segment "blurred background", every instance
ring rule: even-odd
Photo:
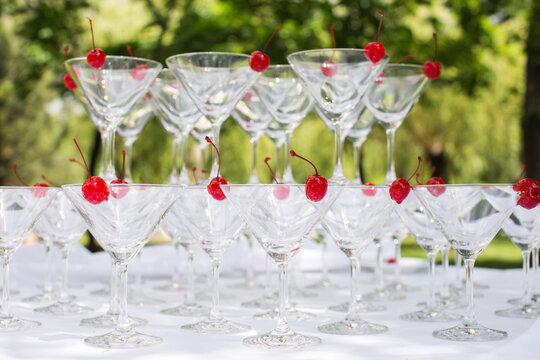
[[[81,182],[87,177],[80,167],[67,160],[78,155],[71,139],[76,137],[96,172],[99,164],[99,135],[74,95],[63,86],[63,46],[70,45],[69,57],[84,56],[92,46],[87,16],[93,18],[96,44],[108,54],[127,55],[126,44],[131,45],[136,56],[154,59],[163,63],[167,57],[178,53],[209,50],[249,53],[262,48],[276,27],[282,28],[267,50],[273,64],[285,63],[287,54],[298,50],[333,47],[330,26],[334,24],[337,47],[363,47],[375,38],[379,19],[378,8],[385,12],[380,40],[395,61],[410,53],[416,56],[408,62],[421,64],[433,56],[433,31],[439,35],[438,61],[442,64],[442,76],[434,81],[396,134],[396,168],[399,177],[412,173],[419,155],[437,165],[437,173],[448,182],[511,182],[519,175],[525,162],[528,177],[540,179],[540,6],[538,1],[436,0],[162,0],[0,0],[0,176],[1,184],[17,184],[10,167],[16,162],[20,176],[28,183],[38,182],[43,174],[58,184]],[[134,145],[133,162],[134,179],[149,182],[166,182],[171,162],[171,140],[156,119],[151,119]],[[333,135],[313,111],[293,134],[293,149],[314,161],[323,175],[330,176],[333,169]],[[246,182],[249,178],[250,151],[249,139],[232,118],[223,125],[220,143],[223,176],[230,182]],[[363,179],[376,184],[384,179],[386,163],[385,132],[377,125],[365,144],[362,157]],[[271,181],[262,159],[274,154],[272,142],[263,136],[259,144],[259,175],[262,182]],[[292,163],[296,180],[302,183],[311,170],[302,161]],[[353,178],[352,147],[346,143],[344,161],[346,176]],[[516,262],[507,264],[518,266],[520,257],[516,247]],[[121,164],[121,152],[117,151],[117,170]],[[196,165],[189,160],[188,169]],[[123,145],[117,140],[117,150]]]

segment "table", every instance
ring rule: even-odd
[[[34,304],[23,303],[19,299],[37,292],[43,280],[43,250],[40,244],[22,245],[12,260],[12,288],[20,291],[19,295],[12,296],[12,310],[21,317],[41,321],[42,327],[25,332],[0,334],[0,359],[36,358],[41,359],[197,359],[218,358],[222,360],[233,359],[340,359],[495,359],[539,359],[540,321],[502,318],[494,315],[495,310],[508,307],[506,300],[521,294],[521,273],[519,269],[506,270],[476,269],[476,280],[489,284],[491,289],[481,291],[485,297],[476,299],[477,317],[483,325],[508,331],[509,338],[498,342],[476,343],[448,342],[432,337],[431,331],[453,325],[446,323],[417,323],[400,320],[398,315],[414,310],[417,302],[424,300],[427,295],[427,276],[425,271],[416,268],[403,276],[405,281],[423,287],[421,292],[412,293],[404,301],[384,303],[388,308],[386,312],[365,314],[366,320],[387,325],[390,329],[386,334],[352,337],[321,334],[315,328],[321,323],[342,318],[344,314],[327,311],[326,307],[348,299],[348,289],[327,290],[315,298],[296,300],[299,308],[317,313],[317,319],[305,322],[290,322],[294,330],[322,338],[322,344],[309,350],[287,351],[269,351],[245,347],[241,341],[244,336],[270,330],[274,325],[274,321],[255,321],[251,316],[261,311],[238,307],[239,302],[256,297],[258,293],[228,289],[228,285],[240,282],[232,276],[238,272],[237,261],[242,249],[234,249],[226,255],[223,274],[222,290],[235,291],[236,298],[221,301],[223,313],[230,318],[251,325],[251,332],[238,335],[200,335],[181,330],[180,326],[198,319],[162,315],[158,311],[181,300],[181,294],[152,293],[167,301],[166,305],[142,307],[129,306],[129,314],[148,319],[149,325],[138,328],[142,332],[163,337],[163,343],[155,347],[130,350],[107,350],[89,347],[83,344],[84,337],[103,333],[108,330],[79,327],[79,321],[83,318],[97,315],[106,311],[108,299],[89,296],[89,292],[101,287],[107,281],[110,261],[105,253],[92,254],[80,245],[73,248],[70,261],[70,290],[81,304],[95,308],[95,312],[85,316],[55,317],[33,312]],[[142,260],[146,290],[165,281],[172,268],[172,252],[169,244],[143,248]],[[329,254],[332,280],[344,286],[348,285],[347,259],[331,244]],[[319,267],[319,256],[317,245],[309,244],[299,253],[298,260],[302,269],[313,270]],[[202,274],[209,268],[207,255],[197,254],[196,270]],[[364,291],[372,288],[372,273],[362,273],[362,287]],[[318,273],[311,271],[299,278],[305,283],[317,280]],[[260,271],[264,256],[257,245],[256,263]]]

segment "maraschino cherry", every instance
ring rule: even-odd
[[[403,178],[399,178],[395,180],[390,186],[390,190],[389,191],[391,199],[395,201],[397,204],[401,204],[405,200],[409,193],[412,187],[409,182],[417,173],[421,162],[421,157],[418,157],[418,164],[416,169],[412,175],[406,180]]]
[[[105,64],[106,58],[105,52],[101,49],[95,47],[95,42],[94,37],[92,20],[90,18],[86,18],[89,20],[91,30],[92,40],[92,47],[93,47],[87,54],[87,62],[92,68],[99,69]]]
[[[129,189],[129,187],[123,186],[115,186],[111,187],[111,194],[114,198],[119,199],[123,197],[128,193]],[[122,149],[123,161],[121,177],[111,181],[111,184],[128,184],[128,182],[124,180],[125,172],[125,161],[126,151]]]
[[[441,195],[446,191],[446,187],[442,186],[438,186],[436,187],[429,187],[428,190],[433,196],[437,197]],[[426,185],[442,185],[446,184],[442,178],[440,177],[431,177],[426,183]]]
[[[215,145],[210,138],[206,135],[205,140],[213,146],[216,151],[218,158],[218,167],[217,176],[213,178],[207,186],[207,190],[212,197],[217,200],[220,201],[224,200],[226,197],[221,188],[220,185],[224,185],[228,184],[225,178],[219,176],[220,172],[220,155],[219,151]]]
[[[370,188],[363,188],[362,191],[364,195],[369,196],[375,196],[377,191],[378,190],[374,187]],[[376,185],[370,182],[366,182],[368,183],[364,183],[364,186],[374,186]]]
[[[65,87],[69,90],[73,91],[77,89],[77,85],[76,84],[70,75],[66,72],[64,75],[63,79]],[[67,55],[69,48],[69,46],[65,46],[64,48],[65,60],[68,60],[68,56]]]
[[[384,15],[382,10],[378,10],[380,16],[380,20],[376,37],[376,41],[368,43],[364,49],[366,57],[372,62],[375,63],[379,62],[385,55],[385,49],[382,43],[378,42],[378,39],[382,24],[383,15]]]
[[[323,199],[327,192],[328,187],[328,183],[326,178],[318,174],[318,170],[312,162],[305,158],[297,154],[296,154],[294,150],[290,150],[290,155],[302,159],[312,165],[315,170],[315,174],[309,175],[305,182],[306,188],[306,197],[312,201],[317,202]]]
[[[83,160],[85,169],[88,175],[88,179],[83,183],[82,190],[83,197],[89,202],[96,205],[104,201],[108,201],[109,191],[107,184],[101,177],[96,176],[92,176],[88,168],[86,161],[82,152],[75,138],[72,138]]]
[[[149,68],[147,65],[143,64],[141,65],[137,65],[134,69],[130,70],[130,73],[133,79],[140,81],[141,81],[145,78],[146,74],[146,73]],[[127,45],[126,47],[132,58],[134,56],[130,45]]]
[[[257,50],[251,53],[249,60],[249,64],[252,69],[257,72],[261,72],[267,69],[270,64],[270,59],[268,55],[264,53],[267,47],[273,38],[278,32],[281,29],[278,27],[269,39],[264,47],[262,52]]]
[[[525,178],[518,181],[514,180],[515,184],[513,187],[513,190],[520,193],[518,198],[517,205],[521,206],[526,209],[532,209],[536,207],[540,202],[540,184],[536,180],[529,178]],[[518,179],[525,173],[526,167],[524,166],[522,171]]]
[[[35,198],[43,198],[46,194],[47,190],[43,189],[31,189],[31,192]],[[18,181],[24,186],[30,186],[23,182],[22,180],[18,175],[16,170],[17,164],[13,164],[13,171]],[[38,182],[33,185],[33,187],[49,187],[47,184]]]
[[[435,41],[435,49],[433,59],[430,61],[426,61],[423,66],[423,71],[426,77],[427,77],[432,80],[436,79],[440,76],[441,70],[441,65],[437,62],[435,60],[437,53],[437,34],[433,32],[433,36]]]
[[[290,188],[287,186],[281,186],[273,189],[274,196],[278,199],[280,200],[284,200],[289,197],[290,192]],[[283,182],[279,182],[275,176],[269,164],[268,163],[271,159],[270,157],[266,157],[264,161],[267,166],[272,177],[276,183],[277,184],[284,184]]]
[[[329,77],[333,77],[337,72],[337,65],[333,62],[334,52],[333,52],[330,60],[328,60],[324,61],[321,65],[321,71],[324,76]],[[334,29],[334,25],[331,25],[330,29],[331,31],[333,42],[333,47],[335,50],[336,46],[336,43]]]

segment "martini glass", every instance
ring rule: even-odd
[[[342,161],[342,126],[347,117],[358,105],[369,87],[375,80],[389,61],[389,57],[385,56],[378,62],[374,64],[365,56],[364,50],[356,49],[322,49],[297,52],[289,55],[287,59],[302,80],[306,91],[320,108],[325,111],[334,128],[335,146],[335,168],[331,180],[340,183],[348,181],[343,174]],[[332,77],[325,76],[321,70],[321,65],[328,60],[336,65],[337,71]]]
[[[461,324],[451,328],[435,331],[432,335],[441,339],[457,341],[487,341],[503,339],[507,336],[506,332],[487,328],[478,323],[475,316],[473,297],[473,273],[474,263],[477,257],[488,245],[515,208],[518,194],[512,190],[512,184],[504,185],[474,184],[472,185],[427,185],[416,186],[413,192],[440,227],[442,231],[454,249],[463,256],[465,261],[467,286],[466,291],[468,305],[466,314]]]
[[[11,312],[9,303],[10,291],[10,286],[9,265],[11,256],[21,245],[24,240],[39,217],[56,195],[59,190],[58,188],[28,187],[7,187],[1,186],[0,191],[0,252],[3,268],[3,273],[2,300],[0,310],[0,331],[5,332],[10,332],[24,330],[36,327],[41,325],[39,322],[21,319],[17,317]]]
[[[524,295],[518,301],[516,306],[512,308],[496,311],[496,315],[513,318],[523,318],[534,319],[540,317],[540,308],[532,299],[532,281],[529,268],[532,249],[540,244],[539,229],[540,231],[540,205],[532,209],[527,209],[520,206],[517,206],[512,214],[504,223],[502,228],[515,245],[519,247],[522,253],[523,261]]]
[[[212,306],[207,318],[198,322],[181,326],[186,330],[209,334],[229,334],[245,332],[251,328],[247,325],[241,324],[225,319],[219,311],[219,275],[222,258],[244,225],[242,219],[236,215],[231,205],[226,201],[215,200],[207,191],[207,187],[194,186],[187,187],[181,197],[182,205],[181,209],[184,223],[191,233],[195,235],[204,250],[210,258],[212,265],[213,291],[212,298]]]
[[[153,106],[149,99],[152,96],[147,95],[140,99],[122,120],[116,130],[117,133],[123,140],[126,152],[125,171],[124,180],[129,183],[133,183],[132,166],[132,161],[133,145],[140,133],[144,128],[154,113]]]
[[[291,148],[291,143],[293,131],[298,127],[312,106],[312,101],[308,93],[304,91],[303,87],[297,74],[290,65],[271,65],[264,71],[254,85],[254,87],[262,102],[274,120],[281,125],[285,135],[284,149],[285,159],[283,182],[288,183],[295,183],[291,170],[289,151]]]
[[[68,258],[70,247],[79,240],[86,230],[86,224],[80,214],[73,206],[61,190],[41,218],[42,225],[54,245],[59,249],[62,260],[62,278],[61,285],[57,301],[49,306],[33,309],[37,312],[53,315],[74,315],[86,313],[93,310],[88,307],[79,305],[73,302],[67,291],[68,263]]]
[[[286,311],[287,269],[290,259],[297,254],[305,241],[310,235],[313,228],[321,219],[339,194],[340,188],[331,184],[326,195],[320,202],[313,202],[307,199],[305,192],[305,185],[262,184],[264,185],[223,185],[222,189],[226,195],[226,200],[233,204],[234,208],[251,229],[260,244],[276,263],[279,269],[280,290],[279,315],[276,327],[269,333],[249,337],[244,339],[244,344],[249,346],[270,349],[301,349],[321,343],[319,338],[294,332],[288,325]]]
[[[251,69],[248,62],[250,56],[243,54],[216,52],[202,52],[175,55],[166,59],[166,63],[175,76],[182,82],[188,94],[202,114],[212,123],[213,141],[219,149],[219,136],[222,123],[229,117],[235,106],[256,80],[259,74]],[[211,173],[217,173],[218,161],[214,155]]]
[[[451,322],[459,320],[463,317],[457,314],[449,313],[440,308],[436,304],[435,273],[436,259],[437,252],[441,250],[447,242],[444,236],[424,207],[420,202],[416,196],[409,195],[399,204],[393,201],[395,211],[416,241],[419,246],[426,252],[428,260],[429,286],[429,296],[426,307],[420,310],[399,316],[402,320],[432,322]]]
[[[106,124],[108,137],[101,139],[107,142],[103,145],[107,150],[104,154],[110,154],[106,160],[104,179],[109,182],[117,178],[114,168],[114,134],[118,126],[129,111],[147,92],[150,85],[163,66],[155,61],[141,58],[117,56],[107,56],[105,63],[100,69],[94,69],[88,63],[86,57],[69,59],[64,63],[67,69],[81,93],[96,113]],[[146,66],[145,71],[139,71],[141,66]]]
[[[364,302],[357,289],[360,258],[361,254],[373,240],[381,230],[381,226],[391,208],[389,193],[389,189],[383,186],[379,187],[366,187],[352,184],[343,186],[343,189],[335,202],[322,221],[324,227],[350,261],[351,280],[349,310],[344,320],[321,325],[317,328],[324,333],[343,335],[362,335],[383,333],[389,329],[385,326],[371,323],[364,320],[359,316],[360,312],[372,311],[369,304]]]
[[[89,345],[104,348],[134,348],[154,345],[162,342],[160,338],[135,332],[130,321],[127,316],[127,272],[129,263],[149,239],[158,227],[164,215],[177,198],[181,188],[164,185],[115,185],[110,185],[111,193],[115,192],[123,195],[118,197],[110,196],[108,200],[97,204],[90,203],[83,196],[81,185],[64,185],[63,189],[70,200],[79,211],[87,223],[88,228],[102,247],[111,257],[114,261],[116,270],[120,309],[119,317],[114,330],[106,334],[86,338],[85,343]]]

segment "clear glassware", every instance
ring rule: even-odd
[[[514,318],[522,318],[535,319],[540,316],[540,308],[537,303],[532,300],[532,281],[530,269],[531,251],[540,244],[540,205],[532,209],[527,209],[520,206],[517,206],[511,216],[503,223],[502,228],[511,240],[521,251],[523,260],[524,294],[517,303],[517,305],[509,309],[499,310],[494,313],[500,316]]]
[[[202,114],[212,123],[212,139],[218,149],[221,124],[230,116],[235,106],[257,79],[260,74],[252,70],[248,63],[250,55],[220,52],[200,52],[175,55],[166,59],[167,66],[184,86],[188,94]],[[217,173],[218,162],[216,156],[214,156],[211,173]]]
[[[389,329],[385,326],[368,322],[361,318],[359,309],[370,306],[364,302],[357,286],[358,282],[360,255],[380,232],[384,221],[391,208],[388,186],[368,187],[350,184],[344,186],[338,197],[322,221],[323,226],[350,261],[350,298],[348,311],[345,319],[317,326],[320,332],[341,335],[362,335],[383,333]]]
[[[51,302],[56,298],[53,290],[52,269],[51,253],[52,249],[52,242],[47,233],[45,224],[41,216],[32,229],[32,232],[39,240],[43,244],[45,252],[45,268],[43,288],[42,292],[22,299],[23,302]]]
[[[239,216],[247,223],[260,244],[277,264],[279,269],[280,290],[279,315],[276,327],[269,333],[249,337],[244,339],[244,344],[250,346],[269,349],[300,349],[321,343],[319,338],[294,332],[287,323],[286,308],[287,276],[287,267],[290,260],[300,249],[305,241],[309,237],[314,226],[319,222],[336,198],[340,190],[338,186],[330,185],[327,193],[321,201],[315,202],[308,200],[305,194],[305,185],[292,185],[274,184],[248,185],[222,185],[222,189],[226,195],[226,201],[232,203]]]
[[[189,134],[202,116],[198,109],[188,95],[184,87],[169,69],[163,69],[153,82],[150,88],[150,92],[152,96],[151,100],[155,107],[159,119],[163,127],[172,139],[172,161],[171,172],[168,183],[171,184],[188,184],[190,183],[186,169],[187,149],[187,143]],[[181,168],[179,165],[180,160]]]
[[[440,227],[443,233],[454,249],[463,256],[465,262],[467,286],[466,291],[468,304],[466,314],[461,324],[450,328],[436,331],[432,334],[439,339],[458,341],[485,341],[498,340],[506,337],[507,333],[503,331],[490,329],[478,323],[474,312],[473,291],[473,275],[474,263],[477,257],[487,246],[500,229],[506,219],[510,216],[516,205],[517,193],[513,191],[511,184],[465,184],[463,185],[418,185],[412,192],[419,200]]]
[[[342,129],[343,123],[347,118],[348,113],[353,112],[370,86],[384,69],[389,60],[387,55],[374,65],[365,55],[364,50],[356,49],[319,49],[297,52],[289,55],[287,59],[302,80],[307,93],[309,93],[319,107],[326,112],[328,119],[333,123],[335,142],[335,168],[331,180],[339,183],[348,181],[343,174],[342,161]],[[321,70],[321,65],[326,61],[331,61],[336,65],[337,71],[333,76],[326,76]]]
[[[111,195],[108,200],[97,204],[90,203],[83,196],[81,185],[66,185],[62,187],[69,199],[79,211],[87,223],[88,229],[102,247],[111,257],[115,264],[116,284],[118,288],[119,302],[119,315],[113,331],[105,334],[86,338],[85,343],[92,346],[104,348],[134,348],[154,345],[160,343],[161,339],[157,337],[136,332],[127,315],[127,275],[128,265],[156,230],[165,214],[177,198],[182,188],[168,185],[112,184],[108,186],[112,193],[120,194],[116,197]]]
[[[276,121],[272,120],[265,131],[265,135],[270,138],[274,145],[275,150],[275,154],[274,159],[275,160],[274,171],[276,178],[281,179],[283,176],[283,172],[292,173],[292,170],[282,170],[282,161],[284,157],[289,156],[289,154],[281,153],[281,150],[285,142],[285,133],[284,126]],[[290,167],[290,160],[289,162],[289,169]]]
[[[290,65],[271,65],[264,71],[254,85],[254,89],[270,114],[273,120],[280,124],[285,135],[284,162],[284,173],[281,181],[288,183],[295,183],[290,166],[290,159],[289,152],[291,145],[293,131],[298,127],[312,106],[312,100],[308,93],[304,91],[299,78],[297,74]]]
[[[189,226],[185,225],[187,220],[182,209],[184,205],[180,202],[175,202],[165,217],[162,223],[163,228],[172,238],[172,242],[176,249],[179,245],[185,249],[187,256],[187,284],[185,288],[178,285],[179,290],[184,290],[184,294],[183,303],[174,307],[161,310],[162,314],[181,316],[200,316],[207,315],[209,311],[208,307],[197,303],[194,293],[194,277],[193,268],[194,250],[200,245],[197,236],[191,233]],[[181,262],[177,259],[178,265]],[[186,201],[190,201],[188,198]]]
[[[429,287],[429,295],[426,307],[420,310],[401,315],[400,318],[404,320],[414,321],[435,322],[452,322],[462,319],[461,315],[447,312],[442,308],[438,307],[436,303],[436,280],[435,275],[436,255],[448,242],[425,208],[415,196],[409,195],[399,204],[392,200],[395,211],[416,241],[419,246],[426,252],[428,261]]]
[[[140,133],[154,114],[154,108],[150,100],[151,96],[148,92],[142,99],[141,98],[121,121],[116,130],[117,134],[122,138],[126,152],[125,168],[124,173],[124,180],[129,183],[133,183],[132,166],[132,161],[133,145]]]
[[[185,188],[180,200],[182,205],[180,209],[184,218],[184,223],[200,243],[203,249],[209,255],[212,265],[212,275],[213,283],[212,306],[207,318],[196,323],[184,325],[181,328],[186,330],[210,334],[229,334],[245,332],[251,328],[247,325],[241,324],[225,319],[219,311],[219,279],[221,262],[224,255],[244,225],[242,219],[237,216],[228,202],[215,200],[208,192],[206,187],[198,186]]]
[[[318,289],[318,290],[330,288],[333,289],[341,289],[341,287],[333,282],[329,277],[328,260],[327,261],[328,251],[328,243],[327,234],[323,227],[319,223],[314,229],[312,236],[313,241],[319,242],[321,249],[321,276],[319,280],[307,286],[308,289]]]
[[[38,322],[19,318],[13,314],[10,308],[10,275],[9,268],[11,255],[21,246],[24,240],[39,217],[46,209],[49,204],[54,198],[59,190],[58,188],[28,187],[23,187],[1,186],[0,191],[0,253],[2,261],[3,271],[3,276],[2,297],[0,309],[0,332],[11,332],[24,330],[36,327],[42,325]]]
[[[114,56],[108,55],[104,65],[98,69],[92,68],[88,63],[86,57],[74,58],[64,61],[65,67],[75,82],[82,95],[107,127],[107,137],[103,137],[106,161],[104,179],[109,182],[117,178],[114,168],[114,136],[116,129],[128,112],[147,92],[150,85],[163,66],[156,61],[132,57]],[[138,70],[145,66],[143,71]]]
[[[60,191],[44,213],[41,218],[40,223],[47,235],[55,246],[59,249],[61,255],[62,265],[61,285],[56,302],[47,306],[34,309],[37,312],[53,315],[73,315],[84,314],[93,310],[89,307],[80,305],[72,301],[75,297],[68,295],[68,256],[71,248],[82,236],[86,231],[86,224],[80,214],[73,206],[66,196],[63,191]]]
[[[388,64],[381,75],[372,85],[363,100],[365,104],[373,115],[386,131],[387,139],[387,171],[384,184],[391,184],[396,178],[394,163],[394,141],[395,133],[404,120],[407,115],[431,82],[431,80],[424,75],[422,65],[400,64]]]

